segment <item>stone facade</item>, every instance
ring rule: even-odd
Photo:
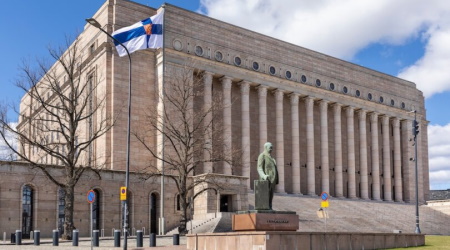
[[[163,69],[167,72],[190,65],[194,73],[201,73],[205,96],[194,101],[194,107],[205,107],[216,97],[222,97],[225,105],[222,118],[214,122],[224,127],[226,147],[243,152],[239,163],[234,166],[221,163],[203,164],[203,172],[248,177],[243,179],[235,178],[240,184],[244,179],[246,190],[252,189],[253,180],[257,179],[256,160],[266,140],[274,144],[274,156],[278,164],[280,179],[276,192],[303,195],[318,195],[325,190],[335,197],[354,199],[368,199],[401,202],[414,202],[414,153],[412,129],[413,110],[417,110],[421,131],[418,136],[419,200],[423,202],[428,199],[429,194],[427,125],[423,94],[414,83],[378,72],[201,15],[170,5],[165,5],[165,49],[139,51],[132,54],[132,131],[142,129],[147,112],[158,112],[159,98],[163,77]],[[94,158],[105,163],[109,175],[118,177],[125,169],[126,145],[126,115],[122,111],[128,96],[128,59],[118,57],[107,36],[87,23],[79,38],[85,54],[81,74],[94,74],[100,82],[99,92],[106,94],[106,109],[102,115],[118,115],[117,123],[108,133],[96,142]],[[109,0],[93,16],[109,33],[155,14],[158,10],[129,1]],[[150,163],[161,166],[135,138],[131,142],[131,171],[141,171]],[[214,198],[207,193],[195,205],[195,215],[202,217],[201,211],[208,213],[219,210],[218,196]],[[141,185],[143,199],[147,199],[150,193],[159,189],[151,184],[135,182],[137,186]],[[144,227],[149,215],[133,220],[136,228]],[[23,97],[20,112],[32,112],[28,108],[29,100]],[[156,136],[155,145],[163,145],[161,136]],[[20,121],[19,129],[27,129],[26,121]],[[234,196],[235,202],[243,203],[243,196]],[[39,179],[35,184],[39,188],[47,181]],[[101,190],[118,190],[119,184],[112,189],[103,186]],[[107,225],[118,227],[116,218]],[[49,157],[43,163],[56,163]],[[171,197],[175,196],[173,187],[169,187]],[[10,171],[23,171],[22,166]],[[233,210],[246,207],[233,205]],[[21,186],[27,181],[20,179]],[[194,79],[200,75],[192,74]],[[0,185],[0,191],[6,188]]]

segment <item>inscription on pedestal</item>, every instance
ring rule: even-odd
[[[260,213],[256,212],[252,213],[242,213],[233,215],[233,223],[232,227],[234,231],[294,231],[298,230],[299,226],[299,217],[294,213],[284,213],[280,212],[264,213]]]

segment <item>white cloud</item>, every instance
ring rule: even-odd
[[[6,143],[1,136],[0,139],[0,160],[12,160],[16,158],[12,151],[11,150],[6,144]],[[6,138],[8,142],[16,148],[17,148],[17,141],[15,137],[10,133],[7,132],[6,135],[7,138]],[[15,129],[17,125],[17,123],[10,123],[10,126]]]
[[[416,86],[424,92],[425,97],[429,97],[435,94],[450,90],[450,70],[448,70],[450,63],[450,17],[446,21],[438,24],[429,30],[427,35],[429,36],[427,46],[423,57],[413,65],[406,68],[399,74],[399,77],[413,81],[418,85]]]
[[[450,188],[450,124],[444,126],[436,125],[432,125],[428,126],[429,150],[430,179],[431,189],[445,189]]]
[[[416,82],[419,89],[423,91],[426,97],[443,91],[450,90],[450,72],[447,67],[450,63],[450,30],[450,5],[447,0],[379,0],[375,1],[367,0],[345,0],[339,1],[329,0],[201,0],[201,10],[209,16],[270,36],[336,57],[349,60],[360,50],[375,43],[380,43],[394,45],[400,45],[411,39],[425,39],[426,45],[426,55],[413,65],[404,69],[400,77]]]

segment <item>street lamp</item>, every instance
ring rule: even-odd
[[[419,225],[419,207],[418,186],[418,161],[417,156],[418,156],[417,152],[418,144],[417,140],[417,136],[419,132],[419,125],[417,121],[417,110],[413,110],[414,114],[414,119],[412,128],[412,132],[414,137],[415,155],[414,159],[415,161],[415,189],[416,209],[416,222],[415,233],[420,234],[421,232]]]
[[[103,29],[99,23],[93,18],[89,18],[85,20],[93,26],[97,28],[123,47],[128,55],[129,63],[129,77],[128,110],[128,114],[127,137],[127,142],[126,165],[126,169],[125,182],[126,192],[128,192],[129,182],[130,155],[130,135],[131,113],[131,57],[129,52],[126,46],[125,46],[119,41]],[[123,249],[127,249],[127,238],[128,234],[127,230],[128,224],[127,220],[128,212],[128,194],[123,202],[123,222],[124,240],[124,244]]]

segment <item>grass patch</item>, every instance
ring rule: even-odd
[[[420,249],[420,250],[424,249],[431,250],[431,249],[436,250],[450,250],[450,236],[440,236],[426,235],[425,238],[425,246],[416,247],[402,248],[394,248],[397,249],[409,249],[407,250],[416,249]]]

